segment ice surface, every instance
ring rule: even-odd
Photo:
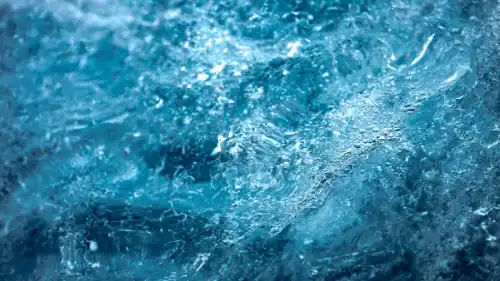
[[[113,0],[0,0],[0,280],[329,280],[500,281],[499,259],[499,138],[500,86],[499,73],[500,8],[497,1],[410,1],[388,0],[379,1]]]

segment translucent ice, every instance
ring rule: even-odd
[[[499,218],[499,73],[500,8],[496,1],[318,1],[218,0],[214,1],[120,0],[0,0],[0,275],[2,280],[215,280],[475,280],[500,281],[498,258]]]

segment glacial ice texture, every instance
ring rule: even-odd
[[[253,280],[406,281],[500,281],[500,22],[500,6],[496,0],[372,1],[293,0],[0,0],[0,280],[87,281]]]

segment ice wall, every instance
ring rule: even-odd
[[[4,0],[0,2],[0,154],[0,215],[2,260],[0,274],[11,280],[156,280],[497,280],[498,190],[498,61],[499,13],[496,1],[264,1]]]

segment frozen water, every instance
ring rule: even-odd
[[[499,138],[500,86],[499,73],[500,8],[496,0],[383,1],[109,0],[0,0],[0,280],[329,280],[500,281],[500,253]]]

